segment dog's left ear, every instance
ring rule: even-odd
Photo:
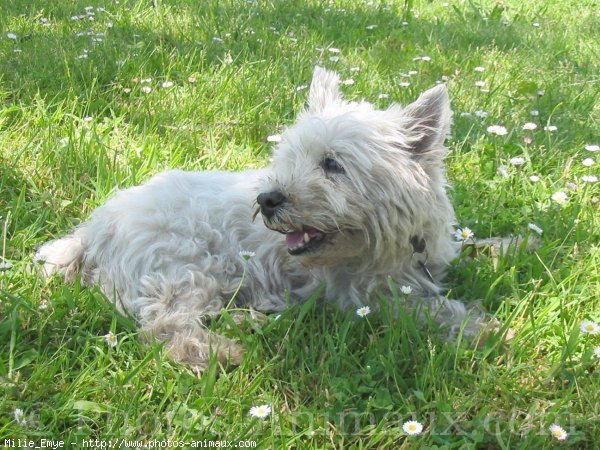
[[[307,111],[311,113],[319,113],[323,111],[327,105],[341,101],[341,93],[339,87],[339,75],[334,72],[328,71],[322,67],[316,66],[313,73],[313,76],[310,87]]]
[[[433,155],[439,156],[442,151],[442,158],[445,151],[443,144],[444,140],[449,133],[452,121],[452,114],[449,97],[445,86],[442,84],[426,91],[413,103],[407,106],[404,110],[404,114],[407,128],[406,131],[410,139],[409,146],[417,157],[421,156],[427,159]]]

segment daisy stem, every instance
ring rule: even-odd
[[[375,336],[375,332],[373,327],[368,318],[369,317],[365,317],[365,319],[371,332],[372,336]]]
[[[245,277],[247,269],[247,265],[248,263],[246,260],[244,264],[242,276],[238,285],[236,289],[226,306],[225,309],[228,310],[234,301],[240,290],[243,284]]]

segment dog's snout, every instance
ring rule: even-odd
[[[260,206],[261,211],[264,216],[268,218],[271,218],[282,204],[285,203],[286,199],[285,195],[280,191],[274,191],[258,194],[257,201]]]

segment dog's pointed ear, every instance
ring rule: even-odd
[[[307,110],[312,113],[318,113],[323,111],[327,105],[339,101],[341,98],[341,93],[339,87],[339,76],[337,73],[329,71],[319,66],[315,66],[311,83],[310,88]]]
[[[407,125],[406,131],[410,138],[409,146],[415,156],[430,157],[432,153],[437,155],[441,152],[445,155],[445,150],[443,146],[443,142],[450,132],[452,120],[452,112],[449,97],[445,85],[441,84],[428,90],[419,96],[415,102],[407,106],[404,110],[404,114]]]

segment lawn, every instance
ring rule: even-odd
[[[581,328],[582,323],[600,321],[600,152],[600,9],[596,0],[414,1],[172,0],[70,1],[15,0],[0,5],[0,445],[15,448],[60,439],[68,449],[106,446],[163,448],[219,440],[265,448],[448,449],[490,449],[597,448],[600,437],[600,337]],[[518,235],[539,245],[514,249],[497,257],[464,255],[452,266],[447,282],[450,297],[479,302],[516,336],[507,343],[494,338],[481,348],[467,342],[446,342],[415,321],[411,313],[385,314],[386,308],[362,318],[315,298],[261,324],[250,318],[237,326],[227,312],[209,326],[242,342],[247,351],[242,365],[231,371],[214,362],[201,377],[163,357],[160,344],[140,344],[133,320],[119,315],[97,289],[42,277],[31,256],[43,242],[66,233],[119,188],[135,185],[168,168],[236,170],[266,166],[276,135],[293,120],[305,102],[312,70],[316,63],[339,72],[347,98],[365,98],[379,106],[413,101],[420,92],[440,82],[447,83],[455,114],[448,161],[448,176],[460,226],[470,228],[477,238]],[[412,419],[425,427],[419,435],[407,435],[402,425]],[[262,419],[249,415],[251,407],[269,404],[272,412]],[[561,442],[548,430],[555,423],[569,435]],[[114,333],[118,345],[110,347],[104,335]],[[390,302],[403,302],[400,292]]]

